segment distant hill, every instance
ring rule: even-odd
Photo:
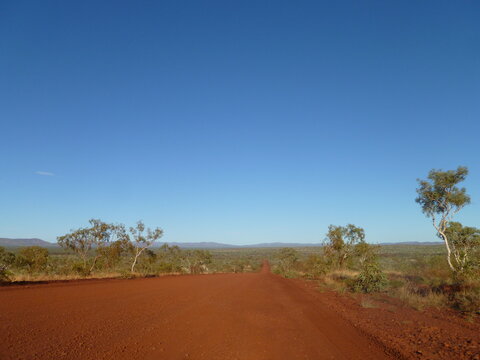
[[[33,246],[50,247],[54,247],[58,245],[53,243],[52,243],[36,238],[18,238],[14,239],[10,238],[0,238],[0,246],[9,247]]]
[[[431,242],[425,242],[412,241],[408,242],[388,242],[378,244],[380,245],[441,245],[445,243],[437,241]]]
[[[213,242],[167,242],[168,245],[173,246],[179,246],[180,248],[195,249],[216,249],[239,248],[237,249],[246,248],[270,248],[293,247],[304,247],[321,246],[321,244],[289,243],[274,242],[272,243],[264,243],[245,245],[236,245],[228,244]],[[159,247],[163,245],[163,241],[155,244],[155,247]]]
[[[213,242],[167,242],[168,245],[173,246],[175,245],[185,249],[230,249],[235,248],[239,249],[246,248],[276,248],[291,247],[295,248],[304,247],[319,247],[323,245],[320,243],[286,243],[278,242],[266,243],[262,243],[246,245],[235,245]],[[381,243],[377,245],[440,245],[444,243],[440,242],[420,242],[412,241],[410,242],[401,242]],[[155,247],[159,247],[165,243],[159,242],[154,245]]]
[[[296,247],[319,247],[323,245],[320,243],[287,243],[277,242],[273,242],[271,243],[263,243],[240,246],[243,248],[271,248]]]
[[[190,249],[211,249],[232,248],[240,248],[241,246],[212,242],[166,242],[170,246],[177,246],[181,248]],[[159,247],[166,243],[165,242],[158,242],[154,244],[154,247]]]
[[[276,248],[291,247],[295,248],[302,247],[318,247],[323,245],[319,243],[284,243],[280,242],[262,243],[246,245],[236,245],[213,242],[167,242],[168,245],[173,246],[178,246],[184,249],[231,249],[238,248],[236,249],[249,248]],[[25,238],[14,239],[8,238],[0,238],[0,246],[9,247],[35,246],[50,247],[57,247],[57,243],[52,243],[36,238],[25,239]],[[388,242],[377,244],[380,245],[440,245],[444,243],[440,242],[419,242],[414,241],[410,242]],[[153,247],[161,247],[165,242],[156,242]]]

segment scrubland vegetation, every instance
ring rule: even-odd
[[[320,280],[325,284],[337,290],[368,293],[381,292],[400,298],[415,308],[448,306],[469,314],[480,314],[480,230],[453,220],[453,218],[462,208],[470,203],[470,198],[465,189],[457,186],[460,182],[464,181],[468,173],[468,168],[461,167],[450,171],[431,170],[426,180],[419,180],[416,202],[420,205],[423,212],[431,221],[438,237],[444,242],[444,246],[376,246],[366,243],[363,229],[350,224],[344,227],[331,225],[328,230],[324,246],[318,252],[306,254],[293,249],[281,249],[276,256],[274,271],[288,277],[300,276]]]
[[[283,276],[294,278],[303,278],[318,281],[322,288],[343,292],[353,292],[374,293],[378,296],[389,296],[397,298],[417,309],[422,309],[430,307],[450,307],[467,314],[474,314],[480,312],[480,283],[477,277],[462,279],[452,274],[445,259],[446,251],[442,245],[385,245],[373,247],[376,254],[376,264],[370,265],[366,268],[361,265],[359,259],[353,259],[341,268],[329,262],[323,248],[278,249],[276,254],[272,254],[273,271]],[[285,269],[285,260],[280,260],[288,251],[290,259],[296,259]]]
[[[157,276],[167,274],[202,274],[222,272],[251,272],[260,270],[261,260],[258,254],[240,250],[215,250],[183,249],[165,244],[160,247],[146,249],[138,259],[134,272],[130,271],[135,254],[119,249],[119,245],[114,243],[98,250],[102,254],[97,256],[96,250],[91,250],[88,256],[87,268],[80,257],[71,251],[66,252],[57,248],[28,247],[7,249],[0,247],[1,276],[0,282],[39,281],[89,278],[134,277]],[[33,254],[31,258],[25,258],[25,252]],[[95,267],[91,267],[95,259]]]
[[[227,256],[220,251],[214,255],[208,250],[193,249],[187,250],[165,244],[156,248],[152,247],[157,240],[163,235],[163,231],[158,228],[153,230],[146,228],[142,221],[127,230],[124,225],[109,224],[97,219],[91,219],[89,227],[73,230],[68,234],[58,237],[58,243],[61,248],[48,249],[36,246],[26,247],[15,249],[6,249],[0,246],[0,281],[26,281],[87,278],[153,276],[164,274],[195,274],[221,272],[245,272],[258,270],[261,260],[251,254],[247,256],[240,251],[231,253]]]
[[[471,202],[465,188],[456,187],[469,173],[465,167],[449,171],[431,170],[427,180],[419,180],[416,202],[420,205],[423,212],[432,222],[434,230],[445,245],[401,245],[379,246],[368,243],[364,229],[351,224],[343,226],[329,225],[323,247],[270,249],[245,249],[187,250],[166,244],[155,248],[151,246],[163,236],[163,229],[149,229],[141,222],[127,229],[123,224],[109,224],[97,219],[90,220],[88,227],[75,230],[57,238],[61,248],[47,249],[36,246],[13,249],[0,248],[0,281],[69,279],[95,277],[120,277],[153,276],[164,274],[194,274],[224,272],[241,272],[258,271],[263,259],[269,259],[274,272],[286,277],[299,277],[318,280],[325,286],[340,291],[386,294],[400,299],[418,309],[432,306],[441,307],[447,306],[469,314],[480,314],[480,230],[453,220],[454,215]]]

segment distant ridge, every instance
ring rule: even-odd
[[[322,244],[302,243],[282,243],[280,242],[264,243],[245,245],[236,245],[228,244],[213,242],[166,242],[170,246],[179,246],[180,248],[199,249],[230,249],[235,248],[239,249],[246,248],[270,248],[293,247],[315,247],[322,246]],[[162,246],[165,242],[160,242],[153,245],[156,247]]]
[[[53,243],[52,243],[36,238],[0,238],[0,246],[14,247],[29,246],[54,247],[58,245]]]
[[[184,249],[231,249],[254,248],[276,248],[291,247],[295,248],[302,247],[319,247],[323,245],[320,243],[285,243],[279,242],[263,243],[244,245],[236,245],[213,242],[156,242],[153,247],[157,248],[166,243],[171,246],[177,246]],[[8,238],[0,238],[0,246],[9,247],[37,246],[48,247],[56,247],[59,246],[55,243],[48,242],[37,238],[20,238],[16,239]],[[388,242],[380,243],[377,245],[440,245],[444,243],[440,242],[425,242],[412,241],[408,242]]]
[[[287,243],[277,242],[273,242],[271,243],[263,243],[247,245],[240,246],[240,247],[245,248],[264,248],[277,247],[275,248],[282,247],[319,247],[323,245],[320,243]]]
[[[386,242],[378,244],[380,245],[441,245],[445,243],[439,241],[427,242],[410,241],[408,242]]]
[[[194,249],[210,249],[233,248],[240,248],[241,246],[227,244],[212,242],[157,242],[152,246],[155,247],[159,247],[166,243],[170,246],[177,246],[181,248]]]

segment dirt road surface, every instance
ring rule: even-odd
[[[308,289],[302,288],[291,281],[271,274],[267,263],[260,273],[181,276],[128,280],[104,280],[6,287],[0,289],[0,359],[164,359],[168,360],[183,359],[220,359],[224,360],[237,359],[253,360],[260,359],[391,359],[382,348],[339,317],[336,313],[323,307]]]

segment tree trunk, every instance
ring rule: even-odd
[[[139,257],[143,251],[144,250],[147,248],[141,248],[143,249],[136,248],[136,252],[134,260],[132,264],[131,271],[132,274],[134,271],[135,266]]]
[[[139,254],[138,252],[137,252],[134,258],[134,260],[131,267],[131,273],[135,272],[134,271],[135,265],[136,265]]]
[[[96,262],[98,258],[98,256],[96,256],[93,261],[93,263],[89,271],[92,272],[96,264]]]
[[[439,233],[444,241],[447,251],[447,261],[451,270],[456,273],[456,269],[453,265],[451,261],[451,251],[447,237],[442,231],[439,231]]]

